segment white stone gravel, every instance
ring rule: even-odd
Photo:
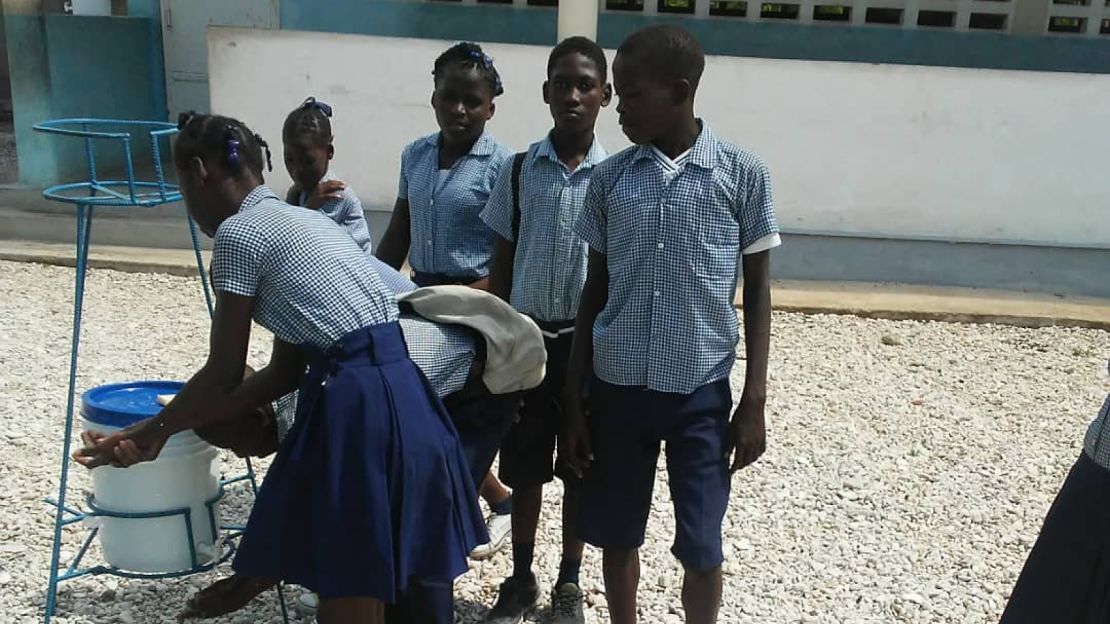
[[[1051,499],[1079,450],[1083,431],[1110,387],[1106,374],[1110,335],[1097,330],[1041,329],[867,320],[849,317],[775,314],[768,413],[770,450],[757,465],[736,477],[726,529],[725,595],[721,621],[748,623],[840,622],[995,623]],[[55,494],[65,405],[73,270],[0,261],[0,411],[6,422],[0,437],[0,622],[41,622],[53,518],[40,499]],[[197,279],[92,271],[88,279],[79,391],[103,383],[145,378],[183,379],[202,363],[206,351],[207,319]],[[107,577],[85,578],[62,585],[58,624],[170,622],[188,594],[225,570],[186,579],[143,582]],[[642,553],[641,622],[681,622],[680,569],[668,552],[673,523],[662,469],[647,543]],[[511,563],[507,552],[475,567],[458,582],[460,622],[477,622]],[[557,565],[557,508],[548,501],[536,564],[543,588],[550,588]],[[591,622],[606,622],[599,553],[589,550],[583,572]],[[222,623],[280,622],[271,593]],[[239,489],[224,506],[230,518],[244,519],[250,497]],[[268,340],[260,331],[250,357],[252,365],[265,363]],[[71,496],[77,497],[90,482],[79,466],[73,472]],[[77,529],[66,532],[65,551],[70,557],[79,547]],[[233,457],[224,457],[226,470],[239,468]]]

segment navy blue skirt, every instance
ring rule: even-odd
[[[467,570],[467,553],[487,538],[468,465],[449,416],[424,376],[411,361],[399,325],[391,323],[351,332],[326,352],[307,348],[308,368],[301,381],[297,419],[280,448],[261,486],[233,566],[236,573],[283,580],[305,586],[324,598],[371,597],[392,603],[412,577],[449,582]]]
[[[1023,568],[1001,620],[1003,624],[1105,624],[1110,621],[1110,473],[1083,453],[1070,472],[1047,516],[1038,538]]]

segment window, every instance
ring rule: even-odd
[[[527,0],[527,6],[546,6],[555,7],[559,5],[559,0]]]
[[[869,7],[866,12],[866,22],[873,24],[881,24],[898,25],[902,23],[903,10],[894,8],[885,8]]]
[[[947,11],[919,10],[917,25],[923,27],[948,28],[953,28],[955,24],[956,12]]]
[[[605,9],[617,11],[642,11],[643,7],[643,0],[606,0]]]
[[[1089,6],[1089,0],[1053,0],[1053,4],[1058,5],[1081,6]]]
[[[799,14],[799,5],[795,4],[771,3],[763,3],[761,7],[760,17],[768,19],[797,19]]]
[[[813,12],[813,19],[816,21],[841,22],[849,22],[851,18],[851,6],[829,5],[815,5]]]
[[[1085,30],[1086,24],[1086,18],[1064,17],[1050,17],[1048,28],[1049,32],[1068,33],[1081,33]]]
[[[1101,20],[1100,34],[1110,34],[1110,18]]]
[[[746,1],[726,0],[710,0],[709,7],[709,13],[713,16],[726,16],[743,17],[747,15],[747,8],[748,4]]]
[[[695,0],[658,0],[658,13],[665,13],[692,14],[695,12]]]
[[[985,13],[971,13],[969,20],[969,28],[980,30],[1006,30],[1007,17],[1005,14]]]
[[[478,0],[479,3],[504,4],[512,4],[512,0]]]

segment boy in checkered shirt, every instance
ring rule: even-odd
[[[578,531],[583,540],[602,549],[607,602],[613,624],[635,623],[640,549],[651,505],[655,468],[661,444],[665,441],[670,489],[675,508],[676,534],[672,551],[686,569],[682,597],[687,623],[715,623],[721,600],[723,555],[720,531],[730,492],[730,474],[754,461],[766,450],[764,413],[771,313],[768,250],[779,244],[767,167],[757,155],[720,139],[694,113],[694,97],[704,66],[704,55],[697,41],[687,32],[675,26],[653,26],[633,34],[620,46],[613,69],[621,126],[634,145],[594,169],[577,230],[590,246],[588,275],[579,310],[566,391],[567,427],[561,439],[561,454],[584,477]],[[747,371],[739,406],[733,411],[729,380],[740,335],[733,300],[742,263]],[[593,365],[587,417],[580,389]]]

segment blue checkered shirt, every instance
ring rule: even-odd
[[[576,317],[587,270],[588,246],[573,230],[580,215],[592,169],[608,155],[596,138],[584,160],[572,173],[559,158],[549,137],[530,146],[522,165],[519,190],[521,216],[519,237],[514,260],[511,303],[515,309],[538,320],[553,322],[570,320]],[[502,167],[501,173],[481,217],[489,227],[506,240],[514,241],[513,224],[512,157]]]
[[[645,386],[656,391],[689,394],[701,386],[727,377],[733,367],[739,335],[734,299],[742,250],[762,248],[777,234],[768,168],[757,155],[716,138],[705,123],[700,134],[678,173],[669,176],[650,146],[634,146],[608,159],[594,169],[577,231],[595,251],[606,255],[609,274],[608,299],[593,328],[595,373],[605,382],[627,386]]]
[[[346,232],[323,214],[287,204],[266,186],[258,186],[243,200],[239,212],[225,220],[216,232],[212,262],[213,283],[217,290],[255,299],[254,319],[286,342],[327,348],[342,336],[357,329],[396,320],[399,313],[394,298],[368,263],[363,253]]]
[[[465,385],[477,352],[476,336],[461,326],[435,323],[418,316],[405,314],[399,318],[399,324],[408,347],[410,358],[424,374],[439,397],[443,398],[462,389]],[[284,437],[294,421],[297,396],[295,392],[277,399],[273,404],[279,428],[279,436]]]
[[[411,226],[410,266],[418,272],[436,274],[465,279],[478,279],[487,275],[493,247],[494,233],[482,221],[479,216],[488,199],[503,163],[512,153],[486,132],[481,136],[468,154],[455,163],[442,187],[437,190],[439,133],[416,140],[405,148],[402,154],[398,197],[408,202]]]
[[[342,227],[368,256],[372,256],[372,239],[361,203],[352,188],[348,187],[340,192],[340,198],[328,201],[319,210]],[[325,182],[338,179],[330,169],[319,182]],[[305,206],[309,195],[303,191],[298,198],[299,205]]]

